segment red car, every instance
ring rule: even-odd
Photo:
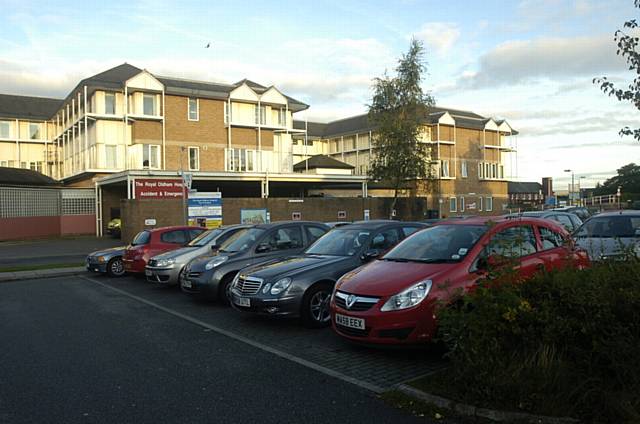
[[[125,250],[123,259],[125,270],[130,273],[144,273],[147,262],[150,258],[162,253],[180,248],[206,230],[205,228],[188,226],[173,226],[147,230],[143,230],[136,235],[129,246]]]
[[[381,258],[344,275],[337,283],[331,301],[332,327],[340,336],[356,341],[374,344],[412,344],[429,342],[435,334],[437,305],[449,302],[462,292],[472,289],[478,280],[486,277],[490,266],[498,266],[504,258],[515,260],[519,277],[527,278],[544,269],[550,270],[566,266],[589,267],[589,260],[585,251],[576,248],[567,231],[556,222],[533,218],[477,217],[463,220],[447,221],[416,233],[400,243]]]

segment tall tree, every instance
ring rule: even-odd
[[[640,195],[640,166],[630,162],[630,164],[623,166],[617,170],[617,175],[614,176],[606,180],[603,184],[596,187],[594,191],[594,195],[607,195],[616,194],[618,186],[624,194],[629,194]]]
[[[637,20],[633,19],[624,23],[624,30],[616,30],[614,38],[617,44],[617,55],[625,59],[630,70],[635,76],[632,82],[625,88],[621,88],[610,81],[606,77],[594,78],[593,82],[599,85],[601,90],[610,96],[614,96],[620,101],[624,101],[633,104],[636,108],[640,110],[640,53],[638,50],[640,39],[638,36],[638,25]],[[631,128],[627,126],[620,130],[620,135],[632,135],[636,140],[640,141],[640,128]],[[640,0],[634,0],[634,4],[636,8],[640,8]]]
[[[389,182],[394,190],[394,197],[389,213],[391,217],[396,206],[399,190],[403,185],[422,179],[432,179],[430,148],[424,143],[420,142],[421,127],[428,107],[435,105],[433,97],[422,90],[421,84],[427,68],[424,58],[424,47],[420,41],[412,39],[408,52],[399,59],[395,77],[384,76],[374,80],[373,95],[368,115],[369,121],[375,128],[375,136],[374,141],[375,153],[371,166],[370,175],[372,179]]]

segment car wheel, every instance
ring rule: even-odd
[[[307,327],[316,328],[320,328],[328,326],[330,323],[330,308],[329,308],[332,291],[332,286],[328,284],[319,284],[311,287],[305,295],[303,301],[301,314],[303,322]]]
[[[226,274],[222,279],[219,284],[218,293],[218,299],[222,304],[226,305],[230,305],[230,295],[229,293],[231,284],[236,274]]]
[[[120,277],[125,274],[125,270],[123,261],[121,257],[117,257],[111,259],[107,264],[106,270],[109,277]]]

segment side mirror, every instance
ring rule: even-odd
[[[271,249],[270,248],[269,244],[265,243],[260,243],[256,248],[256,253],[262,253],[267,252]]]
[[[361,259],[364,261],[369,261],[376,258],[380,256],[381,252],[377,249],[368,249],[361,255]]]
[[[221,246],[218,244],[214,244],[212,245],[211,246],[211,250],[213,253],[217,253]]]

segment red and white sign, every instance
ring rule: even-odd
[[[179,199],[183,198],[184,192],[184,187],[181,179],[136,179],[134,184],[135,188],[135,199]]]

